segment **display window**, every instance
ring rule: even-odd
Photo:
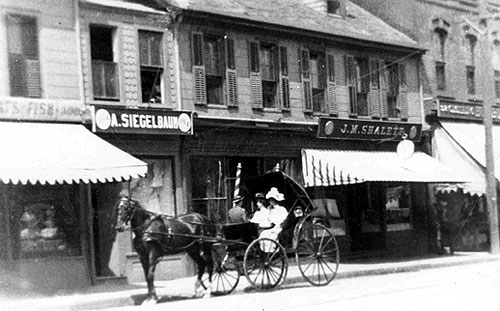
[[[386,219],[387,231],[391,231],[406,230],[412,229],[411,214],[410,186],[404,186],[390,187],[386,189],[386,201],[385,205],[386,213]]]
[[[19,258],[47,257],[48,256],[76,256],[81,255],[81,244],[80,235],[78,201],[77,197],[78,192],[74,186],[24,186],[19,190],[20,197],[14,212],[18,221],[14,224],[18,233],[17,237]]]

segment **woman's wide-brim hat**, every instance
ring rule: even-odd
[[[265,199],[265,194],[261,192],[257,193],[255,195],[256,200],[257,199]]]
[[[266,199],[274,198],[275,200],[279,201],[283,201],[284,199],[284,195],[278,191],[279,190],[275,187],[272,187],[270,191],[266,194]]]

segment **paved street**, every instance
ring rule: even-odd
[[[414,272],[372,276],[335,280],[330,286],[318,288],[303,284],[290,284],[277,291],[265,293],[258,293],[246,290],[232,295],[207,299],[188,299],[184,297],[179,299],[163,297],[162,301],[171,300],[152,306],[138,306],[107,309],[117,311],[146,309],[151,310],[206,310],[231,311],[238,310],[273,311],[284,310],[291,311],[314,310],[431,310],[467,310],[496,311],[500,310],[500,264],[496,262],[485,263],[436,269],[431,269]]]

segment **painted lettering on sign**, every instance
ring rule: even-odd
[[[0,119],[23,120],[48,121],[58,121],[83,122],[86,120],[90,120],[90,113],[85,107],[83,103],[79,101],[43,99],[13,98],[0,98]]]
[[[101,131],[126,132],[130,133],[134,132],[149,133],[167,133],[190,134],[192,131],[192,122],[190,114],[185,112],[171,111],[161,111],[145,110],[138,112],[131,112],[118,108],[98,108],[95,113],[95,125],[96,131]]]
[[[322,138],[344,139],[367,140],[382,140],[390,138],[394,140],[409,139],[415,141],[419,141],[421,138],[421,124],[400,123],[377,121],[341,119],[329,118],[320,118],[317,137]]]

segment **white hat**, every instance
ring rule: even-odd
[[[275,187],[272,187],[270,191],[266,194],[266,199],[273,198],[278,201],[283,201],[284,199],[284,195],[278,191],[279,190]]]

